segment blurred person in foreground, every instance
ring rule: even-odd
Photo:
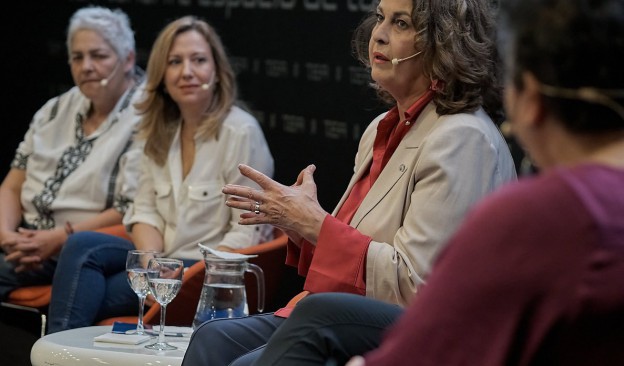
[[[10,169],[0,188],[0,300],[4,300],[17,287],[50,284],[56,267],[59,253],[71,233],[97,229],[121,224],[123,215],[134,197],[138,182],[141,145],[134,138],[140,118],[133,106],[142,93],[143,71],[135,65],[135,41],[128,17],[122,10],[88,6],[77,10],[69,21],[66,41],[70,70],[75,86],[68,91],[51,99],[35,114],[23,141],[19,145]]]
[[[287,263],[297,267],[300,274],[306,276],[304,289],[309,292],[348,292],[404,306],[409,303],[425,280],[433,259],[474,203],[503,184],[516,178],[514,164],[505,142],[486,110],[494,114],[500,111],[501,101],[493,30],[494,20],[487,0],[470,2],[467,9],[462,7],[463,1],[382,0],[356,31],[354,40],[358,56],[370,70],[375,86],[392,109],[375,118],[363,134],[355,160],[354,174],[343,197],[331,215],[318,204],[313,176],[315,168],[312,164],[303,170],[293,186],[284,186],[248,166],[241,165],[240,172],[260,185],[261,189],[239,185],[226,185],[222,191],[229,195],[227,206],[250,211],[241,216],[240,225],[272,224],[284,230],[289,236]],[[262,353],[263,346],[293,308],[294,302],[273,314],[206,322],[195,331],[184,359],[184,365],[246,365]]]
[[[502,0],[501,4],[500,43],[507,67],[506,110],[514,134],[540,169],[540,174],[503,188],[475,206],[436,262],[428,281],[405,313],[397,306],[350,294],[317,294],[304,299],[271,339],[258,365],[342,365],[349,355],[359,355],[378,346],[379,335],[392,323],[378,349],[349,361],[347,366],[444,365],[470,365],[489,366],[512,365],[590,365],[613,366],[624,365],[624,176],[624,5],[621,0]]]
[[[208,23],[188,15],[166,25],[155,41],[148,61],[145,97],[136,106],[143,117],[139,138],[144,139],[145,147],[139,186],[134,202],[123,220],[133,241],[98,233],[81,233],[71,236],[60,261],[66,270],[55,273],[53,299],[50,308],[50,332],[91,325],[95,322],[109,317],[137,314],[137,297],[128,284],[125,265],[127,252],[132,249],[154,250],[167,257],[182,259],[187,266],[203,258],[197,244],[201,243],[212,248],[229,251],[254,245],[272,238],[272,226],[246,227],[236,224],[241,211],[224,206],[225,197],[220,189],[225,183],[254,184],[238,172],[237,166],[242,163],[253,166],[268,175],[273,175],[273,159],[260,126],[256,119],[237,105],[237,88],[234,74],[219,36]],[[86,246],[98,249],[80,256]]]

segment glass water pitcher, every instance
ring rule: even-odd
[[[258,266],[247,262],[248,256],[219,252],[210,249],[200,244],[200,250],[204,256],[205,268],[205,276],[201,293],[193,323],[193,329],[197,328],[200,324],[210,319],[242,317],[248,315],[248,309],[244,278],[245,272],[250,272],[254,274],[257,280],[258,298],[258,312],[262,312],[264,307],[264,277],[262,269]],[[224,253],[225,258],[214,253]]]

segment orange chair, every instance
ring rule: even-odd
[[[270,309],[275,305],[271,302],[278,290],[285,268],[286,246],[288,238],[282,230],[274,228],[274,240],[235,251],[238,253],[250,255],[254,254],[258,257],[252,258],[248,262],[258,265],[263,269],[265,280],[265,309]],[[194,264],[185,271],[182,286],[178,294],[171,303],[167,305],[165,325],[188,326],[192,324],[201,292],[205,275],[205,265],[203,260]],[[257,306],[257,284],[254,276],[246,273],[245,278],[248,305],[250,314],[258,313]],[[160,305],[155,302],[144,315],[144,324],[158,325],[160,321]],[[109,325],[116,321],[137,323],[137,316],[122,316],[105,319],[99,322],[98,325]]]
[[[6,302],[0,303],[1,306],[34,312],[40,314],[41,322],[41,336],[45,335],[47,318],[47,310],[51,297],[51,285],[40,285],[36,286],[28,286],[17,288],[10,293]],[[131,240],[126,231],[124,226],[122,224],[101,228],[94,231],[117,236]]]

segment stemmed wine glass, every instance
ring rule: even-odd
[[[139,299],[139,308],[136,334],[145,334],[143,320],[144,308],[145,300],[149,292],[149,289],[147,275],[147,269],[149,260],[160,255],[158,252],[146,250],[129,250],[126,259],[126,269],[128,278],[128,282],[133,291],[136,293]]]
[[[160,320],[160,328],[157,342],[144,347],[157,350],[173,350],[178,348],[169,344],[165,340],[165,334],[164,330],[165,326],[166,310],[166,305],[175,298],[181,288],[184,269],[184,265],[182,261],[178,259],[166,258],[154,258],[149,261],[148,268],[148,282],[150,290],[152,294],[161,307]]]

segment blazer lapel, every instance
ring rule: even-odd
[[[421,144],[424,138],[428,135],[438,118],[434,103],[430,102],[415,121],[415,125],[411,128],[399,144],[395,152],[388,162],[364,199],[354,216],[351,222],[351,227],[357,227],[364,217],[373,210],[376,205],[383,199],[403,175],[407,173],[409,167],[414,166],[414,157],[418,148]],[[361,178],[364,169],[367,169],[370,164],[369,159],[372,159],[372,149],[369,150],[367,157],[368,164],[363,165],[358,173]],[[357,180],[352,180],[349,185],[351,187]]]

